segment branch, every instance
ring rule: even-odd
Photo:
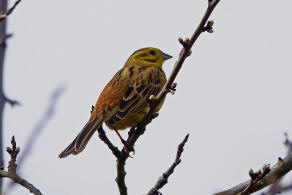
[[[278,193],[287,191],[292,189],[292,185],[291,184],[289,185],[283,185],[281,184],[283,177],[281,178],[276,182],[272,185],[270,187],[267,192],[264,192],[260,195],[271,195],[278,194]],[[291,154],[292,152],[292,144],[288,137],[288,134],[286,133],[284,133],[285,138],[284,145],[286,146],[287,150],[287,155]]]
[[[10,36],[7,34],[6,29],[6,20],[2,20],[4,21],[0,22],[0,76],[0,94],[3,94],[4,92],[4,83],[3,85],[4,79],[4,65],[6,49],[6,41]],[[0,98],[0,168],[3,169],[4,169],[4,157],[3,150],[4,152],[3,145],[3,128],[4,108],[5,102],[4,98]],[[0,13],[4,13],[8,9],[7,6],[7,1],[9,0],[0,0]],[[4,179],[0,178],[0,194],[3,194],[3,180]]]
[[[25,147],[19,160],[19,165],[22,165],[24,160],[28,157],[32,150],[35,143],[42,131],[46,126],[48,123],[52,118],[54,116],[57,105],[57,103],[59,100],[59,99],[64,92],[66,88],[64,85],[61,85],[55,89],[50,96],[50,98],[48,102],[48,105],[45,112],[44,113],[35,125],[28,138],[25,144]]]
[[[191,38],[184,41],[180,38],[179,41],[183,45],[183,49],[181,50],[180,55],[178,60],[175,64],[174,68],[171,74],[163,88],[157,96],[158,97],[150,97],[150,107],[149,111],[140,122],[136,127],[131,128],[127,141],[127,145],[129,150],[133,150],[133,147],[138,138],[143,134],[146,128],[147,124],[149,124],[155,116],[154,114],[157,106],[158,106],[169,92],[174,91],[175,86],[174,81],[186,58],[191,54],[191,49],[193,45],[201,33],[206,31],[211,32],[212,27],[213,23],[209,23],[205,26],[209,17],[216,6],[220,0],[209,0],[208,6],[203,17],[200,22],[197,28]],[[125,162],[129,156],[128,151],[127,153],[123,148],[117,160],[117,175],[116,180],[121,195],[127,195],[127,188],[125,184],[125,176],[126,174],[124,166],[125,166]]]
[[[261,178],[255,181],[254,181],[252,177],[251,179],[236,186],[230,189],[217,193],[213,194],[216,195],[245,195],[253,193],[262,189],[274,183],[279,179],[289,172],[292,168],[292,154],[289,154],[283,161],[280,157],[278,161],[269,172]]]
[[[102,125],[97,129],[99,138],[105,143],[112,152],[115,157],[116,155],[117,159],[120,154],[120,152],[117,147],[113,145],[106,135],[104,130],[102,126]]]
[[[12,7],[7,10],[7,11],[0,15],[0,22],[5,19],[13,12],[16,7],[21,1],[22,0],[17,0]]]
[[[7,103],[12,107],[21,105],[20,102],[19,102],[16,100],[11,99],[4,95],[3,94],[4,101]]]
[[[16,144],[14,136],[13,136],[11,140],[12,147],[7,147],[6,150],[10,155],[11,159],[10,159],[8,167],[8,171],[3,171],[5,170],[0,169],[0,173],[1,177],[5,177],[9,178],[15,182],[21,185],[27,189],[32,193],[36,195],[42,195],[42,194],[39,189],[38,189],[30,183],[21,177],[16,173],[17,164],[16,163],[16,159],[20,149],[19,147],[16,147]]]
[[[24,150],[23,151],[18,161],[18,170],[20,170],[20,169],[23,164],[25,160],[30,154],[32,149],[33,149],[36,142],[43,129],[45,128],[48,123],[52,118],[54,116],[57,104],[57,103],[59,99],[66,89],[64,85],[61,85],[53,91],[49,100],[49,103],[47,108],[43,115],[36,124],[32,131],[31,132],[25,144]],[[11,190],[14,184],[14,183],[10,182],[8,186],[6,194],[10,190]]]
[[[4,46],[4,48],[6,44],[6,40],[12,37],[13,36],[10,32],[9,34],[6,34],[1,37],[0,42],[0,46]]]
[[[181,160],[181,155],[184,149],[184,146],[185,144],[188,140],[189,134],[187,134],[182,142],[179,144],[175,160],[172,164],[167,170],[167,171],[162,174],[162,175],[158,180],[154,186],[147,194],[148,195],[154,195],[161,194],[158,190],[162,188],[165,184],[167,184],[169,176],[173,173],[176,166],[180,164]]]

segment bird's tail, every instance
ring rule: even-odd
[[[101,125],[102,121],[97,118],[94,121],[90,122],[90,121],[85,125],[81,131],[68,147],[63,151],[59,154],[59,158],[64,158],[71,154],[76,155],[83,151],[87,144],[89,140],[92,136],[97,128]]]

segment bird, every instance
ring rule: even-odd
[[[116,132],[126,148],[125,142],[119,134],[118,130],[123,130],[127,128],[136,126],[143,118],[149,109],[149,97],[152,95],[156,96],[160,92],[167,80],[164,72],[162,68],[163,63],[172,57],[172,56],[163,52],[159,49],[152,47],[146,47],[136,51],[129,57],[124,65],[113,77],[107,84],[101,93],[95,105],[92,110],[90,118],[83,128],[73,141],[59,154],[59,158],[64,158],[70,155],[76,155],[84,150],[88,142],[96,130],[104,123],[112,130]],[[156,111],[158,112],[164,101],[164,100],[157,106]]]

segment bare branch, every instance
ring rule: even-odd
[[[180,165],[181,159],[181,155],[184,149],[184,146],[185,144],[188,140],[189,134],[187,134],[184,139],[179,145],[177,151],[176,157],[174,162],[172,164],[167,170],[167,171],[162,174],[162,175],[158,180],[154,186],[147,194],[148,195],[156,195],[161,193],[158,190],[162,188],[165,184],[167,184],[169,176],[174,172],[174,170],[179,163]]]
[[[5,19],[13,12],[16,7],[21,1],[22,0],[17,0],[11,8],[10,8],[5,12],[0,15],[0,22]]]
[[[64,92],[66,88],[64,85],[61,85],[53,91],[49,100],[49,103],[47,108],[43,115],[37,123],[31,132],[25,144],[24,150],[23,151],[18,161],[18,170],[20,170],[25,160],[30,154],[32,149],[33,149],[37,139],[50,120],[51,120],[55,112],[58,100]],[[9,190],[13,189],[12,188],[14,183],[10,183],[8,186],[6,194]]]
[[[292,189],[292,185],[290,185],[284,186],[280,184],[281,180],[292,168],[292,144],[288,138],[288,136],[285,132],[285,137],[286,139],[284,143],[284,144],[287,148],[287,156],[283,161],[280,157],[278,163],[274,166],[268,174],[257,177],[258,176],[252,177],[251,175],[251,180],[249,180],[238,185],[228,190],[217,193],[214,195],[241,195],[250,194],[260,190],[267,186],[271,185],[271,186],[267,192],[263,192],[262,195],[272,195]],[[258,173],[254,173],[252,174],[256,174]]]
[[[12,105],[12,107],[21,105],[20,102],[19,102],[16,100],[11,99],[4,95],[3,94],[4,101],[10,105],[11,107]]]
[[[3,81],[4,83],[4,76],[3,78],[4,72],[4,65],[6,49],[6,41],[10,36],[6,31],[6,20],[2,20],[4,21],[0,22],[0,76],[0,94],[4,94],[4,86]],[[4,169],[4,157],[3,150],[4,152],[3,145],[3,120],[4,114],[3,116],[5,102],[4,98],[0,98],[0,168],[3,169]],[[7,8],[7,0],[0,0],[0,13],[2,13],[6,12]],[[0,194],[3,194],[3,182],[1,177],[0,180]]]
[[[98,130],[98,135],[101,140],[105,143],[112,152],[114,155],[114,156],[118,157],[120,153],[120,152],[117,147],[113,145],[106,135],[104,130],[103,129],[102,125],[98,128],[97,132]]]
[[[3,171],[5,170],[0,169],[0,174],[2,177],[6,177],[21,185],[27,189],[32,193],[36,195],[42,195],[42,194],[39,189],[38,189],[30,183],[18,175],[16,171],[17,166],[16,162],[17,156],[20,150],[20,148],[15,146],[17,145],[16,144],[14,136],[13,136],[11,140],[12,147],[7,147],[6,150],[10,155],[11,159],[10,159],[8,167],[8,171]]]
[[[174,68],[171,74],[163,88],[160,92],[157,97],[151,98],[150,105],[150,109],[149,111],[138,125],[130,130],[129,136],[127,140],[127,144],[129,151],[133,150],[133,147],[138,138],[143,134],[146,128],[147,124],[149,124],[155,116],[152,115],[155,113],[156,108],[162,101],[169,92],[174,91],[172,88],[173,87],[173,83],[186,58],[191,54],[191,49],[193,45],[201,33],[207,31],[205,26],[209,17],[216,6],[220,0],[209,0],[208,6],[203,17],[191,38],[184,41],[180,41],[180,43],[183,43],[183,48],[180,53],[179,60],[175,63]],[[125,177],[126,173],[124,168],[125,162],[129,156],[128,152],[123,149],[120,154],[117,160],[117,175],[116,180],[121,195],[127,195],[127,188],[125,184]]]
[[[285,185],[285,186],[281,184],[281,182],[284,177],[281,178],[272,185],[270,187],[267,192],[264,192],[260,195],[272,195],[277,194],[281,192],[287,191],[292,189],[292,184],[288,185]],[[291,154],[292,152],[292,144],[288,137],[288,134],[286,133],[284,133],[285,138],[284,145],[286,146],[287,150],[287,155]]]
[[[245,195],[253,193],[262,189],[274,183],[279,179],[289,172],[292,168],[292,154],[289,154],[283,161],[280,157],[278,161],[269,172],[268,174],[254,182],[251,179],[236,186],[230,189],[217,193],[213,194],[216,195]]]
[[[46,110],[39,120],[38,121],[31,132],[26,142],[25,147],[20,157],[18,162],[19,164],[19,166],[23,164],[24,161],[30,154],[34,144],[44,128],[45,128],[48,123],[52,118],[54,116],[57,105],[57,103],[59,100],[59,99],[64,92],[66,88],[64,85],[61,85],[55,89],[52,93],[50,97],[48,106]]]
[[[120,160],[121,153],[117,160],[117,176],[115,180],[118,186],[120,193],[120,195],[127,195],[127,187],[125,183],[125,178],[126,174],[125,169],[125,160]],[[123,150],[124,152],[124,149]]]
[[[0,42],[0,46],[5,46],[6,44],[6,40],[12,37],[13,36],[10,32],[10,34],[5,34],[2,38],[1,36]]]

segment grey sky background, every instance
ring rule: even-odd
[[[161,192],[168,195],[187,194],[209,194],[232,186],[248,179],[249,168],[259,169],[264,163],[274,164],[279,156],[284,157],[286,152],[283,143],[285,130],[292,138],[292,113],[291,40],[292,28],[290,24],[292,2],[288,0],[244,0],[221,0],[211,17],[215,22],[213,34],[203,33],[193,48],[193,53],[186,61],[176,80],[178,84],[176,94],[168,96],[158,118],[149,125],[146,132],[136,144],[134,158],[127,161],[126,168],[127,174],[126,178],[129,194],[145,194],[154,184],[159,176],[169,167],[175,156],[177,146],[186,134],[191,134],[182,157],[182,162]],[[89,118],[90,110],[105,85],[131,54],[139,48],[150,46],[157,47],[174,56],[172,60],[165,62],[164,69],[169,76],[181,48],[176,38],[191,36],[203,14],[207,5],[207,0],[154,1],[114,0],[85,1],[69,0],[57,1],[23,0],[9,18],[8,31],[13,33],[14,37],[9,40],[5,69],[5,90],[8,96],[20,101],[23,106],[15,108],[6,107],[5,116],[5,146],[9,145],[10,137],[15,134],[18,145],[22,148],[33,127],[46,109],[50,93],[61,84],[66,84],[67,90],[58,103],[57,112],[52,121],[47,125],[33,149],[33,153],[22,167],[22,174],[45,194],[119,194],[114,180],[116,175],[115,158],[95,134],[86,149],[79,155],[60,160],[57,156],[73,139]],[[107,131],[108,135],[118,147],[123,147],[114,132]],[[16,187],[12,194],[29,194],[23,187]],[[121,133],[127,137],[127,130]]]

